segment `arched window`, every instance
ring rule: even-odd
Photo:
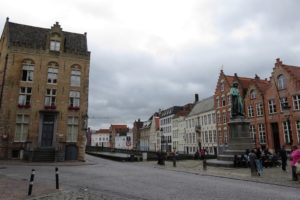
[[[71,71],[71,86],[80,87],[81,73],[81,67],[77,65],[73,65],[75,66],[72,66]]]
[[[254,89],[250,91],[250,99],[256,99],[256,89],[255,91]]]
[[[286,80],[284,76],[284,74],[283,76],[282,74],[278,76],[277,79],[278,85],[278,89],[285,89],[286,87]]]
[[[32,82],[33,80],[34,64],[35,63],[31,60],[27,59],[22,62],[22,74],[21,81]]]

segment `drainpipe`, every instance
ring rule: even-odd
[[[2,103],[3,93],[5,81],[7,67],[8,57],[8,53],[5,58],[5,62],[3,74],[2,84],[0,96],[0,109],[2,105]]]

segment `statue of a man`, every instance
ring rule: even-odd
[[[230,90],[231,100],[232,105],[231,110],[231,114],[232,118],[239,116],[243,116],[243,101],[241,96],[240,95],[238,87],[238,82],[234,81],[232,86]]]

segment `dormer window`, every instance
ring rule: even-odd
[[[50,43],[50,50],[53,51],[60,51],[60,41],[51,40]]]

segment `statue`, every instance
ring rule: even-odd
[[[234,81],[232,86],[230,90],[231,100],[232,105],[231,110],[231,114],[232,118],[234,118],[238,116],[243,116],[243,101],[241,96],[240,95],[238,87],[238,82]]]

